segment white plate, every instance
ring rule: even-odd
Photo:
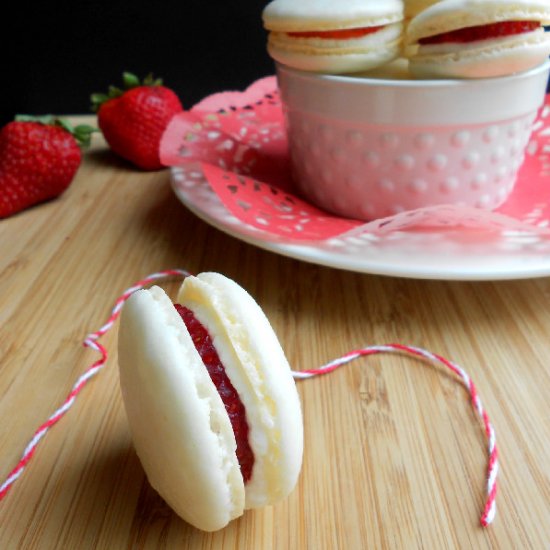
[[[467,280],[497,280],[531,278],[550,275],[550,239],[533,234],[511,231],[499,233],[454,229],[419,231],[397,231],[383,235],[368,234],[357,237],[335,238],[320,242],[307,242],[288,239],[262,231],[243,223],[229,212],[204,178],[199,166],[189,166],[184,168],[173,168],[171,181],[175,194],[187,208],[204,221],[222,231],[249,244],[289,257],[321,265],[357,272],[424,279]]]

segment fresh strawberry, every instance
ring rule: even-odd
[[[72,128],[66,121],[51,116],[41,117],[18,116],[15,121],[10,122],[0,130],[0,218],[4,218],[29,207],[60,195],[70,184],[81,162],[82,153],[79,144],[85,145],[89,143],[91,134],[95,129],[85,125]]]
[[[110,148],[117,154],[144,170],[154,170],[162,168],[159,156],[159,147],[162,134],[172,117],[183,110],[180,100],[174,91],[163,86],[161,79],[155,79],[150,75],[141,83],[138,78],[129,73],[123,73],[124,90],[111,87],[108,94],[93,94],[91,97],[94,109],[97,113],[99,126]]]

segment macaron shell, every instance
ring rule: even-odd
[[[265,28],[269,30],[284,32],[315,30],[332,30],[383,25],[402,20],[403,16],[403,2],[399,0],[290,0],[274,0],[265,7],[262,15]]]
[[[252,297],[235,282],[217,273],[202,273],[196,277],[189,277],[184,281],[177,300],[191,309],[210,334],[230,380],[237,391],[245,407],[249,430],[249,441],[255,457],[255,461],[251,479],[245,484],[246,500],[245,508],[251,508],[272,504],[286,497],[295,488],[301,467],[303,448],[303,424],[299,399],[292,373],[280,344],[269,322],[261,309]]]
[[[220,397],[205,368],[181,319],[167,295],[158,286],[147,290],[137,291],[129,298],[122,311],[119,333],[119,356],[120,384],[131,433],[136,450],[150,483],[174,510],[181,517],[199,529],[212,531],[222,528],[232,519],[242,514],[244,507],[244,484],[235,453],[236,443],[229,419]]]
[[[297,69],[309,71],[335,73],[348,73],[368,70],[391,61],[400,55],[403,24],[398,22],[386,26],[382,29],[359,38],[342,40],[318,38],[301,38],[291,37],[285,33],[271,32],[268,41],[268,51],[272,58],[281,63]]]
[[[433,47],[421,46],[416,54],[409,59],[409,71],[418,78],[487,78],[507,75],[528,70],[544,62],[550,54],[550,33],[545,33],[541,30],[522,35],[515,35],[505,38],[485,41],[460,48],[458,45],[448,47],[447,51],[440,45]]]
[[[409,22],[404,43],[408,45],[417,43],[419,39],[440,34],[467,27],[484,25],[498,22],[518,20],[537,21],[544,23],[550,21],[550,2],[545,0],[443,0],[422,12]]]
[[[442,0],[405,0],[405,9],[404,13],[406,19],[410,19],[414,17],[432,5]]]

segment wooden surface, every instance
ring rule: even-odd
[[[112,156],[98,136],[73,184],[61,198],[0,222],[0,475],[3,480],[16,463],[34,431],[63,401],[76,379],[98,355],[80,345],[85,335],[101,327],[119,293],[143,276],[161,269],[180,267],[196,273],[210,269],[224,273],[248,289],[268,314],[294,369],[313,368],[363,345],[397,342],[424,347],[456,361],[472,375],[495,427],[502,458],[496,522],[485,530],[478,523],[484,500],[486,444],[482,427],[469,404],[466,391],[451,373],[405,356],[381,355],[357,361],[330,375],[298,383],[305,420],[305,456],[299,486],[287,500],[274,507],[248,513],[220,532],[205,535],[180,520],[150,488],[131,444],[118,385],[115,330],[101,339],[111,353],[106,368],[92,381],[63,420],[45,437],[29,466],[0,505],[0,549],[120,549],[125,548],[232,549],[493,548],[549,549],[550,541],[550,279],[501,282],[452,282],[411,280],[352,273],[308,264],[265,252],[215,230],[187,211],[171,192],[168,170],[142,174]],[[174,297],[180,281],[162,285]]]

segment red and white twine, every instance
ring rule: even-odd
[[[476,387],[467,373],[459,366],[441,356],[420,348],[398,344],[389,344],[385,345],[371,346],[352,351],[318,368],[301,371],[293,371],[294,378],[299,380],[306,379],[329,373],[358,358],[381,353],[406,353],[443,366],[449,369],[461,379],[470,396],[472,405],[483,423],[488,443],[488,458],[486,492],[486,500],[481,519],[481,524],[486,527],[494,520],[496,513],[497,478],[499,467],[495,431],[483,406]],[[34,454],[39,443],[49,430],[65,415],[89,380],[95,376],[106,364],[108,353],[105,347],[97,341],[110,330],[118,318],[125,302],[134,292],[148,286],[157,280],[173,277],[185,277],[191,274],[178,268],[154,273],[142,279],[126,290],[117,300],[106,323],[98,330],[86,336],[82,345],[98,352],[101,357],[88,367],[78,379],[63,403],[36,431],[24,451],[18,463],[0,486],[0,501],[4,498],[14,483],[21,475]]]
[[[407,353],[427,360],[432,363],[443,365],[459,376],[470,395],[472,405],[483,423],[487,437],[489,458],[487,470],[486,501],[481,518],[481,524],[486,527],[493,521],[496,511],[497,476],[499,467],[495,431],[483,406],[476,387],[469,375],[459,366],[441,356],[420,348],[399,344],[389,344],[385,345],[371,346],[352,351],[318,368],[292,373],[295,379],[305,379],[332,372],[338,368],[358,358],[381,353]]]
[[[189,273],[183,270],[175,269],[154,273],[139,281],[125,291],[117,300],[106,323],[98,330],[86,336],[83,345],[98,352],[102,356],[91,365],[87,369],[78,379],[63,403],[36,431],[23,453],[19,462],[0,486],[0,500],[3,499],[15,481],[20,477],[29,461],[33,456],[38,444],[50,429],[54,425],[63,417],[73,404],[78,395],[90,379],[94,376],[104,367],[108,357],[108,353],[105,347],[99,343],[98,339],[110,330],[118,318],[125,302],[134,292],[147,286],[157,280],[175,276],[187,277]]]

